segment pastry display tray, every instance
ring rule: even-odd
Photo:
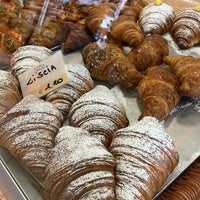
[[[176,106],[165,120],[161,122],[165,128],[166,132],[172,137],[180,158],[178,165],[169,177],[161,189],[157,193],[153,199],[154,199],[181,174],[186,168],[190,166],[193,161],[200,156],[200,98],[189,98],[183,97],[178,105]],[[6,167],[10,172],[12,176],[11,182],[16,183],[16,189],[19,187],[26,199],[35,200],[42,200],[43,189],[41,184],[27,173],[26,171],[19,163],[6,149],[0,148],[0,156]],[[137,123],[138,117],[140,115],[142,107],[140,99],[138,96],[137,91],[133,90],[131,91],[122,89],[118,86],[113,86],[115,87],[110,88],[111,90],[125,107],[131,125],[132,124]],[[192,55],[200,58],[200,48],[199,46],[186,51],[180,51],[171,39],[169,35],[165,35],[169,42],[170,50],[170,54],[174,55],[178,54],[187,55]],[[77,63],[82,62],[82,57],[80,51],[75,51],[77,52],[70,53],[64,56],[66,64],[73,62]],[[4,168],[0,168],[0,175],[6,172],[3,172]],[[105,84],[100,82],[94,82],[97,84]],[[2,179],[0,176],[0,183],[2,184]],[[10,177],[5,177],[6,181]],[[13,190],[14,194],[18,192]],[[3,184],[6,183],[3,179]],[[4,186],[0,185],[0,190],[2,186]]]

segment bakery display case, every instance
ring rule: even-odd
[[[88,189],[84,184],[89,184],[88,190],[93,187],[94,183],[98,186],[89,194],[93,199],[97,199],[104,195],[111,199],[120,198],[127,186],[127,199],[130,194],[138,195],[139,191],[146,199],[163,200],[168,197],[165,191],[179,191],[172,187],[176,184],[184,183],[180,178],[187,180],[198,173],[200,151],[199,122],[200,118],[199,71],[200,47],[198,37],[192,40],[196,42],[180,41],[175,32],[171,33],[173,21],[177,15],[185,9],[191,8],[189,13],[199,21],[194,23],[193,32],[200,34],[199,26],[194,25],[200,23],[200,6],[198,1],[179,1],[175,4],[172,0],[160,1],[143,0],[102,2],[96,1],[21,1],[0,1],[0,42],[0,86],[2,93],[0,104],[0,189],[7,199],[24,199],[37,200],[61,198],[62,195],[69,199]],[[163,11],[168,14],[168,24],[159,28],[159,32],[155,32],[158,25],[149,25],[144,21],[148,6],[153,11],[152,20],[160,23],[155,13]],[[191,195],[191,200],[197,200],[200,196],[200,187],[195,177],[193,182],[188,181],[188,185],[193,184],[197,191]],[[183,66],[188,67],[186,72],[180,75],[180,70]],[[124,32],[131,29],[131,34],[125,36]],[[78,170],[83,178],[75,177]],[[61,189],[65,183],[68,192]],[[130,186],[126,182],[126,177],[130,178]],[[84,128],[83,130],[73,129],[72,127]],[[115,189],[115,180],[119,181]],[[190,175],[184,175],[188,171]],[[84,188],[79,190],[75,188]]]

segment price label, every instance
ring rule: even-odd
[[[55,53],[47,59],[41,62],[36,66],[32,68],[31,68],[19,76],[19,80],[23,96],[28,96],[26,95],[32,94],[38,97],[41,97],[54,90],[61,86],[69,81],[69,77],[67,68],[65,63],[63,57],[61,50]]]

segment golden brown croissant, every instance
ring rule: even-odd
[[[65,84],[49,93],[45,96],[45,100],[50,102],[53,103],[64,116],[67,116],[70,108],[73,103],[81,96],[85,93],[93,89],[94,85],[93,81],[87,69],[83,64],[74,63],[69,63],[67,64],[67,68],[69,75],[69,81]]]
[[[161,2],[157,4],[156,1],[155,3],[151,3],[144,7],[142,11],[140,13],[138,22],[145,35],[152,34],[157,34],[162,35],[168,32],[171,28],[172,27],[175,16],[175,14],[173,9],[170,5]]]
[[[77,23],[72,25],[69,33],[66,39],[63,43],[61,48],[63,52],[63,53],[67,53],[74,50],[78,49],[85,46],[86,45],[91,42],[93,42],[95,41],[91,33],[85,25],[86,24],[84,24]]]
[[[92,8],[89,14],[86,18],[85,24],[93,34],[94,34],[99,38],[103,38],[107,35],[110,30],[111,20],[112,22],[115,16],[115,12],[117,8],[117,6],[115,3],[109,2],[104,2],[104,3],[94,6],[94,8]]]
[[[187,56],[180,55],[176,56],[168,56],[164,57],[164,61],[165,63],[173,68],[173,70],[180,82],[180,88],[179,88],[181,95],[185,96],[194,97],[200,97],[200,58],[198,58],[191,56]]]
[[[126,56],[128,60],[130,60],[135,66],[138,70],[144,70],[151,66],[158,65],[162,63],[163,61],[163,57],[168,55],[169,53],[169,49],[167,40],[161,36],[156,34],[152,34],[154,35],[147,35],[143,43],[137,47],[132,49]]]
[[[32,34],[28,43],[28,45],[32,45],[43,46],[48,48],[52,48],[56,46],[60,45],[65,41],[70,30],[71,22],[67,22],[59,21],[59,20],[47,17],[46,17],[43,22],[42,26],[38,24],[35,28],[33,34]]]
[[[116,166],[115,173],[116,183],[115,192],[116,196],[116,200],[151,200],[155,194],[165,182],[170,174],[174,169],[177,165],[179,160],[179,156],[172,139],[165,131],[163,127],[155,118],[151,117],[146,117],[140,121],[136,124],[119,130],[115,133],[110,147],[110,151],[113,155],[116,161]]]
[[[135,12],[132,8],[132,7],[125,6],[122,13],[121,13],[117,19],[113,21],[111,26],[109,35],[113,38],[122,42],[124,42],[130,46],[135,47],[142,43],[144,39],[144,36],[142,31],[139,26],[136,22],[137,18],[137,14]]]
[[[183,10],[179,13],[177,15],[175,19],[172,27],[171,34],[174,40],[181,50],[182,49],[187,49],[192,47],[200,43],[200,12],[192,8],[188,8],[184,10]]]
[[[82,52],[84,62],[90,73],[93,78],[98,80],[103,81],[112,85],[116,85],[119,84],[126,88],[135,88],[142,77],[142,74],[136,70],[135,66],[127,59],[126,58],[121,49],[115,46],[116,45],[108,44],[103,42],[97,43],[99,42],[93,42],[84,47],[83,51]]]
[[[0,123],[0,145],[8,149],[12,155],[20,161],[25,168],[40,180],[44,177],[44,171],[49,161],[49,154],[54,145],[54,138],[57,133],[63,122],[63,117],[61,113],[50,103],[37,98],[33,94],[25,97],[17,104],[2,117]]]
[[[142,102],[143,108],[143,110],[139,118],[139,120],[143,118],[145,116],[152,116],[156,118],[160,121],[166,118],[174,107],[176,106],[180,99],[179,90],[178,91],[179,84],[178,80],[174,74],[167,69],[160,66],[155,66],[148,68],[146,72],[146,76],[139,82],[138,88],[138,92]]]
[[[89,131],[93,135],[99,139],[106,147],[108,147],[115,131],[119,129],[127,126],[129,122],[127,117],[126,112],[123,106],[110,90],[105,86],[99,85],[95,87],[95,88],[81,96],[77,101],[73,103],[69,112],[69,124],[76,127],[80,127],[85,129]]]
[[[97,199],[106,199],[113,200],[115,199],[115,195],[114,191],[115,183],[114,173],[115,161],[111,153],[106,150],[102,143],[92,136],[84,129],[67,126],[63,126],[60,130],[56,137],[55,142],[55,146],[52,152],[51,158],[45,172],[46,176],[45,181],[45,190],[47,195],[46,200],[53,200],[57,199],[62,200],[66,199],[70,200]]]
[[[178,178],[171,184],[167,188],[167,189],[162,192],[156,199],[159,200],[167,200],[171,199],[172,200],[183,199],[192,200],[199,199],[200,197],[200,182],[199,184],[200,176],[200,157],[198,157]]]
[[[12,72],[8,72],[6,71],[0,70],[0,91],[1,95],[0,104],[0,118],[7,112],[17,103],[22,99],[22,95],[21,95],[19,87],[19,83],[15,77],[10,73]]]

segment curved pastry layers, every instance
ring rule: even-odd
[[[156,118],[161,121],[162,120],[166,118],[174,107],[176,106],[180,99],[179,90],[179,83],[177,78],[175,75],[165,68],[158,66],[147,68],[146,75],[140,82],[138,86],[138,92],[142,102],[143,106],[143,110],[139,118],[139,120],[143,118],[145,116],[151,116]]]
[[[98,85],[93,89],[80,97],[71,107],[69,114],[69,124],[76,127],[80,127],[85,129],[89,131],[93,135],[99,139],[107,148],[111,141],[114,132],[119,129],[127,126],[129,122],[124,108],[120,102],[108,88],[102,85]]]
[[[82,50],[83,60],[90,73],[93,78],[98,80],[103,81],[109,84],[114,85],[120,84],[122,86],[126,88],[135,88],[142,77],[142,73],[138,72],[134,65],[129,61],[123,53],[122,50],[114,45],[105,43],[103,42],[97,43],[99,42],[93,42],[84,47],[83,52]]]
[[[137,69],[138,70],[144,70],[151,66],[158,65],[162,63],[163,61],[163,57],[168,55],[169,54],[169,50],[168,43],[166,39],[159,35],[154,34],[154,35],[147,35],[143,43],[136,48],[134,48],[126,55],[127,59],[131,61],[135,66]]]
[[[115,21],[113,21],[110,30],[110,36],[116,40],[121,40],[119,41],[124,42],[130,46],[135,47],[142,43],[144,39],[144,36],[142,31],[136,21],[137,17],[136,18],[136,14],[132,8],[133,7],[126,7],[128,6],[124,7],[123,11]]]
[[[114,173],[115,161],[113,157],[97,139],[93,137],[84,129],[67,126],[63,126],[60,130],[56,137],[55,144],[50,161],[46,169],[45,188],[47,195],[46,199],[51,200],[59,199],[60,200],[68,199],[73,200],[93,199],[97,200],[104,199],[114,200],[115,198],[114,190],[115,184]]]
[[[42,61],[49,57],[52,53],[53,52],[49,49],[45,47],[33,45],[27,45],[19,48],[14,52],[10,64],[11,62],[11,71],[13,75],[14,75],[17,79],[19,75],[23,73],[27,70],[37,65]]]
[[[195,97],[200,97],[200,58],[198,58],[191,56],[186,56],[181,55],[177,56],[168,56],[164,57],[164,61],[165,63],[173,68],[173,70],[180,82],[180,88],[179,86],[180,93],[182,96]]]
[[[9,72],[1,70],[0,71],[0,91],[1,95],[0,104],[0,118],[8,111],[17,103],[22,99],[22,96],[19,89],[19,83],[15,77]]]
[[[170,136],[164,130],[162,125],[158,123],[156,119],[152,117],[146,117],[140,121],[136,124],[119,130],[114,135],[110,148],[110,150],[114,157],[116,161],[116,171],[115,169],[116,186],[115,190],[116,196],[116,200],[151,200],[157,191],[164,183],[167,179],[169,175],[174,169],[178,163],[179,157],[172,140]]]
[[[50,103],[42,100],[32,95],[30,95],[25,97],[8,112],[1,118],[0,125],[0,145],[8,149],[22,164],[28,170],[39,179],[42,179],[44,176],[44,171],[49,161],[49,154],[54,145],[54,138],[57,133],[63,122],[63,117],[61,113]]]
[[[86,45],[91,42],[94,42],[94,39],[88,29],[85,25],[86,24],[82,24],[76,23],[77,24],[73,24],[68,35],[66,39],[63,43],[61,47],[62,51],[66,54],[67,53],[85,46]]]
[[[167,4],[163,3],[160,5],[155,5],[155,3],[151,3],[146,6],[143,9],[140,13],[138,22],[145,35],[150,34],[157,34],[162,35],[168,32],[171,28],[172,27],[175,16],[175,14],[173,8]]]
[[[68,63],[66,68],[67,68],[69,75],[69,82],[68,82],[55,90],[49,93],[45,96],[45,100],[50,102],[53,103],[64,116],[67,116],[70,108],[73,103],[81,96],[85,93],[93,89],[94,85],[93,81],[90,75],[88,70],[82,64],[74,63]]]
[[[189,8],[187,9],[186,9],[177,14],[172,27],[171,34],[174,40],[181,50],[182,49],[187,49],[192,47],[200,43],[200,12],[193,10],[195,9]]]
[[[101,4],[93,7],[85,20],[85,24],[93,34],[94,34],[99,38],[105,38],[110,30],[111,22],[114,20],[115,16],[115,12],[117,8],[117,6],[115,3],[109,2],[105,2]]]

